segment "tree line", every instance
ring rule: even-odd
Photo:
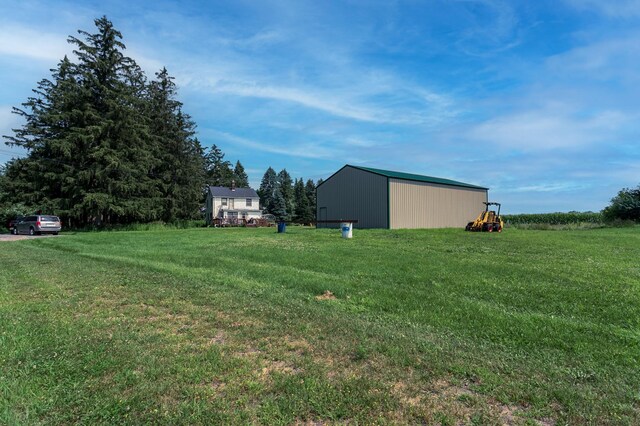
[[[70,36],[67,41],[74,46],[74,59],[65,56],[51,72],[51,76],[40,81],[30,97],[13,112],[23,118],[24,124],[4,139],[7,145],[25,148],[26,157],[12,159],[0,168],[0,215],[4,220],[22,214],[40,212],[60,215],[68,226],[102,225],[157,221],[171,221],[200,218],[206,186],[249,186],[249,178],[240,160],[232,164],[217,144],[206,150],[195,135],[196,125],[177,98],[177,87],[167,69],[162,67],[150,81],[134,60],[126,55],[122,35],[105,16],[94,21],[96,29],[94,33],[78,30],[79,37]],[[311,180],[293,179],[285,169],[278,174],[270,167],[263,177],[259,192],[264,212],[274,214],[278,219],[311,222],[315,216],[315,183]]]
[[[26,157],[12,159],[0,168],[0,207],[22,213],[38,211],[58,214],[71,226],[178,220],[199,218],[205,185],[230,185],[233,179],[238,186],[248,186],[248,176],[239,160],[233,168],[215,144],[207,152],[195,136],[196,125],[177,99],[177,87],[165,67],[150,81],[132,58],[126,56],[121,34],[105,16],[95,20],[96,33],[78,30],[79,37],[70,36],[67,41],[74,46],[75,60],[64,57],[51,72],[51,77],[41,80],[27,101],[13,111],[24,119],[25,124],[4,139],[8,145],[26,148]]]
[[[310,179],[306,180],[306,184],[302,178],[293,180],[285,168],[276,174],[273,168],[269,167],[263,176],[258,192],[261,204],[265,213],[273,214],[277,220],[290,221],[301,223],[309,223],[315,221],[316,213],[316,186],[323,182],[321,178],[317,183]]]

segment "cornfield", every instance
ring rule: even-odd
[[[535,224],[564,225],[581,223],[600,224],[604,221],[601,213],[587,212],[575,212],[559,213],[530,214],[502,215],[504,222],[510,225]]]

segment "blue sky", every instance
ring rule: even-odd
[[[71,48],[65,38],[80,29],[93,32],[93,19],[105,14],[123,34],[128,53],[151,75],[164,65],[176,79],[185,111],[198,123],[198,135],[204,146],[218,144],[232,161],[240,159],[249,172],[251,183],[256,186],[267,167],[286,168],[294,177],[325,178],[346,163],[443,177],[490,187],[490,199],[502,202],[507,213],[601,210],[619,189],[640,184],[640,0],[564,0],[510,1],[506,0],[342,1],[127,1],[1,0],[0,13],[0,134],[7,134],[21,122],[9,111],[27,98],[35,86]],[[0,163],[23,153],[0,145]]]

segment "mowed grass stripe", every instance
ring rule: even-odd
[[[500,255],[490,264],[484,264],[475,274],[486,285],[496,286],[496,292],[489,295],[494,299],[502,295],[510,298],[505,306],[518,301],[519,294],[515,291],[505,292],[501,290],[518,286],[522,292],[523,305],[531,309],[541,308],[543,312],[547,312],[551,306],[557,305],[557,309],[551,313],[557,316],[571,316],[576,308],[587,309],[593,306],[593,298],[582,306],[578,303],[567,305],[565,299],[569,298],[576,303],[580,301],[577,293],[587,284],[593,292],[600,291],[598,298],[599,303],[612,299],[611,302],[615,303],[622,290],[631,297],[639,298],[631,284],[626,288],[620,285],[611,286],[615,281],[625,280],[628,275],[623,271],[612,270],[609,276],[603,276],[600,270],[591,268],[584,271],[584,277],[575,274],[579,272],[563,266],[557,268],[556,263],[542,262],[536,260],[520,265],[519,271],[507,282],[500,284],[509,273],[502,265]],[[638,321],[637,303],[634,312],[618,312],[623,323],[632,320]],[[393,292],[404,291],[396,286],[396,282],[384,282],[379,280],[370,283],[383,289],[394,287]],[[540,275],[539,281],[521,283],[522,273]],[[298,261],[290,265],[301,272],[309,271],[310,264]],[[407,273],[411,279],[411,269],[405,268],[398,271],[406,282],[400,284],[408,284],[417,282],[406,279]],[[206,259],[203,263],[210,265],[213,261],[225,261],[233,258],[213,255],[210,260]],[[530,304],[533,291],[540,297],[546,297],[544,303]],[[358,257],[357,252],[343,257],[342,269],[350,262],[350,258]],[[470,281],[463,292],[479,288]],[[243,258],[236,267],[243,269],[243,265],[250,261],[250,258]],[[606,322],[610,324],[612,312],[607,312]],[[313,264],[323,264],[325,259],[319,258]],[[455,281],[456,286],[460,286],[465,280],[448,280]],[[545,250],[545,252],[553,252],[557,249],[552,247]],[[469,276],[469,270],[464,270],[463,275]],[[273,262],[273,256],[265,259]],[[331,276],[336,274],[340,271],[332,271]],[[599,309],[592,312],[600,313],[603,311]],[[594,277],[598,277],[598,281],[593,281]],[[357,265],[356,270],[363,270]],[[567,297],[559,297],[565,293]],[[446,273],[451,273],[449,267]],[[490,293],[482,292],[485,296]],[[330,263],[335,264],[335,259]],[[411,288],[406,291],[415,290]]]
[[[140,421],[204,422],[217,419],[232,422],[287,423],[308,420],[378,422],[419,421],[448,423],[458,419],[483,423],[503,422],[505,406],[519,420],[551,417],[575,423],[632,423],[638,419],[638,352],[637,319],[628,317],[639,311],[637,279],[624,271],[633,271],[637,237],[632,230],[556,232],[520,231],[491,236],[450,231],[360,231],[352,242],[341,240],[335,231],[294,230],[279,236],[271,230],[205,230],[88,234],[17,243],[15,256],[32,252],[51,261],[46,273],[34,266],[17,265],[13,268],[30,274],[3,271],[0,283],[7,284],[0,307],[4,319],[22,318],[32,300],[48,323],[66,330],[67,336],[86,333],[90,343],[85,353],[72,352],[71,365],[93,355],[92,345],[102,349],[100,336],[110,332],[119,348],[112,357],[110,377],[98,368],[96,377],[122,390],[114,395],[102,389],[86,401],[62,387],[67,399],[46,406],[18,391],[4,408],[5,418],[20,417],[28,406],[37,418],[53,408],[54,421],[128,419]],[[15,330],[27,347],[41,345],[47,353],[47,332],[32,340],[25,327]],[[143,358],[154,359],[151,376],[134,374]],[[199,384],[209,373],[225,385],[202,389]],[[33,394],[51,395],[52,385],[33,382]],[[314,296],[330,289],[338,300],[316,301]],[[71,375],[84,383],[93,374],[83,370]],[[154,390],[151,382],[160,376],[163,385]],[[72,403],[75,417],[63,416]],[[562,254],[562,261],[553,261],[552,251]],[[174,366],[169,370],[159,366],[160,360]],[[354,391],[357,403],[345,402]],[[3,265],[12,259],[0,253]],[[63,289],[64,301],[54,299]],[[600,256],[603,250],[617,256]]]
[[[237,258],[226,256],[216,256],[216,269],[212,273],[211,268],[195,267],[178,262],[158,262],[145,259],[108,255],[90,254],[86,253],[79,256],[98,260],[117,261],[133,267],[146,267],[156,270],[192,277],[197,275],[203,281],[210,282],[217,277],[219,284],[230,285],[251,289],[255,295],[255,288],[271,288],[275,285],[289,285],[294,289],[301,289],[308,298],[318,294],[326,288],[330,288],[339,295],[344,292],[346,279],[336,279],[336,274],[297,268],[295,265],[284,265],[273,263],[257,262],[243,259],[239,270],[233,275],[223,275],[219,271],[228,271],[238,264]],[[542,336],[554,336],[553,344],[558,335],[565,333],[572,336],[574,332],[586,333],[612,331],[620,337],[638,337],[638,331],[630,332],[620,327],[616,330],[610,325],[604,326],[598,323],[579,320],[574,317],[556,316],[549,316],[543,313],[517,310],[511,307],[468,297],[459,294],[455,299],[454,306],[449,306],[451,301],[449,297],[431,301],[432,305],[437,305],[452,312],[458,311],[463,312],[472,311],[466,317],[479,316],[481,310],[486,310],[486,316],[499,325],[499,334],[503,334],[504,330],[510,328],[521,329],[517,322],[526,321],[536,321],[540,324],[534,328]],[[418,309],[405,308],[402,316],[419,320],[425,304],[421,302]],[[322,286],[314,286],[310,292],[305,284],[313,283],[315,279],[322,279]],[[391,298],[399,303],[404,303],[405,298],[396,291],[391,290],[396,297]],[[292,284],[286,275],[295,268],[296,280]],[[539,344],[539,340],[534,339],[529,335],[520,343],[525,343],[534,340]],[[417,286],[411,286],[410,291],[415,291]],[[351,304],[358,304],[357,298],[354,300]],[[254,278],[245,271],[250,270]],[[309,273],[313,277],[304,277]],[[568,345],[572,342],[564,342]]]
[[[342,391],[339,389],[343,386],[329,386],[324,382],[312,376],[308,376],[312,379],[311,381],[307,380],[307,383],[311,383],[311,389],[306,390],[307,393],[311,392],[312,393],[318,392],[325,397],[335,400],[332,404],[328,404],[332,401],[324,401],[327,403],[326,408],[327,413],[324,414],[325,417],[331,418],[335,417],[332,410],[336,407],[338,407],[340,412],[345,412],[345,404],[349,405],[356,404],[348,411],[356,415],[360,411],[370,412],[367,408],[368,404],[364,404],[360,410],[357,405],[359,395],[363,397],[368,397],[365,399],[371,399],[371,396],[367,396],[368,394],[364,391],[370,387],[370,384],[360,383],[356,386],[350,385],[346,388],[345,392],[347,392],[351,395],[342,395]],[[180,415],[177,419],[182,421],[187,423],[195,419],[202,419],[206,418],[208,421],[217,417],[211,417],[211,406],[207,405],[207,409],[196,409],[200,407],[197,403],[196,406],[187,408],[189,415],[183,418]],[[137,301],[135,296],[133,300],[129,299],[128,301],[124,301],[120,303],[116,302],[116,305],[126,308],[126,315],[122,316],[118,315],[117,318],[135,318],[135,313],[131,308],[137,303],[143,303]],[[255,369],[250,368],[238,369],[238,365],[237,362],[230,362],[234,365],[233,374],[235,375],[244,372],[250,377]],[[145,349],[152,352],[158,348],[168,343],[156,340],[158,339],[153,339],[154,345]],[[136,333],[132,332],[126,336],[127,343],[131,344],[141,338]],[[241,390],[243,395],[252,394],[242,387],[247,378],[248,377],[243,377],[243,379],[237,381],[240,388],[237,392],[238,396]],[[181,306],[174,301],[171,305],[171,311],[178,315],[183,310]],[[94,410],[102,411],[95,407],[93,407],[91,416],[87,417],[82,417],[83,422],[84,421],[95,419],[94,414],[95,416]],[[149,302],[153,302],[153,300],[149,301],[145,294],[141,294],[138,296],[143,296],[143,300]],[[65,413],[73,411],[72,407],[67,407],[64,411]],[[344,382],[347,384],[351,383],[356,379],[349,379]],[[118,380],[119,376],[114,374],[112,378],[114,380]],[[188,362],[184,361],[185,365],[192,365],[192,360]],[[101,399],[109,398],[109,395],[102,395]],[[108,420],[110,417],[99,417],[103,420]],[[254,382],[251,386],[257,386],[256,389],[261,389]],[[90,265],[84,264],[90,268],[84,270],[84,271],[91,270]],[[176,418],[169,417],[170,420],[175,422]],[[117,282],[117,280],[111,280],[111,284]],[[68,421],[69,417],[60,417]],[[243,416],[241,416],[235,420],[243,419]],[[152,400],[153,393],[148,400]],[[154,414],[158,408],[153,409]],[[191,412],[192,407],[196,412]],[[122,409],[118,414],[123,414]],[[138,409],[143,408],[143,406],[139,406]],[[181,413],[170,413],[175,415]],[[155,278],[158,276],[154,274],[153,277]],[[126,364],[123,366],[126,371]],[[233,416],[226,419],[233,419]],[[106,300],[102,300],[99,302],[103,302]],[[164,305],[164,303],[160,303],[160,305]],[[314,371],[314,369],[310,369],[310,371]],[[173,361],[180,361],[180,359],[176,360]],[[198,417],[202,415],[205,417]],[[273,406],[269,409],[272,410]],[[233,356],[231,359],[235,359]]]

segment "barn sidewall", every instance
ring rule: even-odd
[[[484,208],[483,202],[487,201],[488,194],[486,189],[478,189],[390,178],[389,184],[390,228],[395,229],[418,228],[442,228],[451,227],[462,228],[469,222],[475,219]]]

